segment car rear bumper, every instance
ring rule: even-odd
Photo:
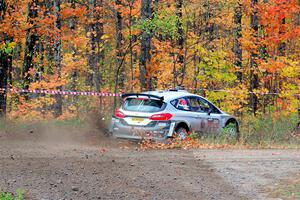
[[[175,122],[170,121],[166,122],[160,122],[162,123],[157,122],[157,125],[156,125],[152,127],[138,126],[133,126],[125,125],[119,122],[118,119],[113,118],[112,123],[110,130],[110,131],[115,138],[119,138],[133,140],[137,140],[150,139],[158,141],[162,141],[172,136],[173,132],[174,132]]]

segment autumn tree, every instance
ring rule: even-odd
[[[299,72],[300,45],[299,40],[299,2],[295,0],[271,0],[265,1],[251,0],[247,1],[199,0],[188,1],[178,0],[167,1],[163,0],[92,0],[88,1],[66,0],[45,1],[31,0],[24,1],[16,0],[0,0],[0,88],[23,88],[35,90],[73,90],[117,93],[123,91],[140,92],[146,90],[166,89],[181,84],[195,92],[207,97],[224,110],[239,114],[243,113],[260,115],[269,112],[284,110],[292,111],[298,105],[297,94],[300,85]],[[8,117],[41,118],[54,117],[79,116],[77,112],[84,110],[96,110],[95,105],[99,106],[99,98],[45,94],[39,95],[27,95],[9,92],[7,96],[2,90],[0,94],[2,114],[5,110],[5,105],[10,105]],[[113,104],[113,98],[101,98],[100,105],[106,108]]]

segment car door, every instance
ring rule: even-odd
[[[205,132],[208,133],[218,133],[219,131],[221,120],[221,116],[219,110],[214,107],[210,102],[203,98],[199,97],[198,98],[198,99],[203,109],[203,116],[205,123]]]
[[[201,102],[198,98],[194,96],[189,96],[191,97],[187,97],[190,106],[191,112],[191,113],[194,117],[194,131],[200,133],[204,133],[207,128],[206,129],[207,124],[206,115],[207,115],[201,108]]]
[[[192,112],[190,105],[187,98],[185,97],[180,98],[176,99],[170,102],[176,108],[176,112],[174,112],[175,117],[176,115],[176,120],[186,122],[190,127],[192,131],[195,131],[199,129],[198,117],[196,112]]]
[[[204,99],[200,97],[194,96],[190,97],[187,98],[190,103],[191,110],[196,113],[198,125],[198,132],[203,133],[217,133],[220,125],[220,120],[221,120],[220,116],[217,112],[217,110],[211,103]]]

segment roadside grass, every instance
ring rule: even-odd
[[[285,181],[270,191],[270,195],[273,199],[274,198],[289,200],[296,200],[300,199],[300,176],[297,177],[286,181]]]
[[[254,117],[250,116],[244,117],[240,126],[240,139],[238,140],[228,137],[226,131],[222,131],[221,134],[217,135],[207,133],[199,135],[194,133],[190,135],[187,142],[175,140],[169,144],[160,144],[159,148],[163,147],[164,148],[204,148],[208,147],[225,148],[294,148],[300,148],[300,137],[296,133],[295,129],[299,120],[297,114],[289,114],[289,115],[267,116]],[[98,116],[91,119],[78,119],[74,118],[70,119],[28,122],[20,121],[8,121],[0,120],[0,130],[8,129],[29,130],[33,127],[52,127],[69,130],[68,128],[76,129],[89,130],[89,128],[93,127],[99,130],[103,130],[105,126]],[[147,142],[147,146],[152,146]]]
[[[298,140],[295,136],[295,131],[297,124],[299,120],[297,114],[290,114],[288,115],[270,116],[250,117],[244,119],[241,128],[241,142],[246,144],[263,145],[279,144],[290,145],[300,145],[299,137]]]
[[[0,130],[4,130],[5,128],[5,121],[2,119],[0,119]]]
[[[19,188],[16,192],[16,194],[14,194],[6,192],[0,192],[0,200],[23,200],[24,198],[24,191],[20,189]]]

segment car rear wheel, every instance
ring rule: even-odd
[[[300,122],[299,122],[296,128],[296,135],[300,135]]]
[[[237,123],[233,122],[230,122],[232,123],[228,123],[224,128],[224,131],[228,139],[233,140],[237,140],[238,142],[240,135]]]
[[[177,138],[178,138],[182,140],[186,139],[188,136],[188,132],[185,128],[181,127],[178,127],[175,131],[174,135],[176,139]]]

